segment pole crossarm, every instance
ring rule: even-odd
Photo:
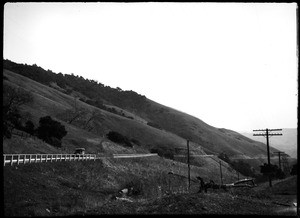
[[[253,136],[266,136],[266,134],[261,133],[259,134],[253,134]]]
[[[276,136],[279,135],[277,136],[281,135],[280,136],[283,134],[279,133],[269,133],[268,136]],[[257,134],[253,134],[253,136],[264,136],[268,135],[264,133],[261,133]]]

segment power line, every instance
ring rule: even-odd
[[[253,136],[262,136],[266,137],[267,145],[267,149],[268,163],[268,167],[270,167],[271,163],[270,165],[270,160],[269,143],[269,137],[272,136],[280,136],[283,134],[281,133],[271,133],[274,131],[282,131],[282,129],[271,129],[265,128],[267,129],[252,130],[255,132],[261,132],[257,134],[253,134]],[[269,186],[272,187],[272,184],[271,175],[269,175]]]

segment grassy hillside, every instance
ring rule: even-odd
[[[31,92],[34,98],[34,100],[32,104],[24,106],[23,111],[30,113],[31,118],[34,122],[35,126],[38,126],[38,121],[40,117],[49,115],[59,120],[64,125],[65,125],[68,132],[67,136],[63,139],[63,147],[68,148],[73,144],[73,149],[77,146],[89,148],[91,152],[98,152],[94,149],[90,148],[94,144],[89,141],[101,141],[106,134],[111,130],[117,131],[129,136],[131,138],[135,138],[141,142],[145,147],[149,146],[153,146],[161,144],[166,146],[171,145],[175,147],[185,146],[185,140],[171,133],[165,132],[149,126],[137,121],[120,116],[95,107],[78,100],[76,102],[77,107],[89,111],[97,111],[97,115],[94,120],[97,125],[92,132],[84,131],[76,122],[71,125],[61,119],[61,115],[68,109],[74,108],[75,101],[73,97],[47,86],[41,84],[19,75],[6,70],[4,70],[4,74],[8,79],[3,82],[12,86],[21,87]]]
[[[66,110],[74,106],[74,98],[55,89],[41,84],[9,71],[4,70],[4,75],[8,78],[4,82],[13,86],[21,87],[31,92],[34,98],[32,103],[23,107],[24,112],[30,113],[30,117],[34,122],[35,126],[38,126],[38,121],[41,116],[49,115],[56,119],[64,125],[68,133],[62,140],[62,148],[55,148],[45,143],[38,139],[21,139],[15,136],[11,139],[5,139],[3,149],[4,153],[73,153],[76,147],[81,147],[85,148],[87,153],[102,153],[106,154],[119,153],[148,153],[150,148],[159,148],[163,150],[169,150],[173,152],[181,153],[185,150],[178,150],[175,148],[186,148],[186,140],[170,132],[152,127],[138,120],[132,119],[117,115],[95,107],[80,101],[76,102],[77,107],[90,111],[94,110],[98,112],[94,122],[97,124],[93,131],[90,132],[81,128],[76,122],[71,124],[60,119],[62,113]],[[140,145],[134,144],[133,148],[125,148],[108,140],[105,135],[110,130],[117,131],[132,139],[136,139]],[[204,158],[198,157],[193,160],[196,165],[209,168],[209,170],[204,169],[204,177],[213,177],[213,171],[219,171],[219,167],[217,163],[209,158]],[[196,143],[190,141],[191,154],[205,154],[204,150]],[[235,174],[229,171],[230,177]],[[223,173],[226,174],[226,168]],[[182,162],[186,162],[185,158]]]
[[[89,96],[74,89],[70,86],[62,87],[58,83],[45,85],[4,68],[3,73],[5,77],[4,84],[14,87],[19,87],[32,93],[33,101],[21,107],[21,115],[33,121],[34,125],[38,126],[40,117],[49,115],[66,127],[67,134],[62,140],[62,148],[54,147],[35,137],[22,137],[13,134],[11,139],[3,138],[3,153],[73,153],[76,147],[82,147],[86,149],[86,153],[94,153],[108,156],[95,161],[77,162],[60,162],[11,166],[4,166],[4,211],[6,216],[55,216],[110,213],[126,213],[128,208],[134,208],[133,212],[155,213],[156,208],[160,207],[163,212],[171,208],[177,210],[171,206],[165,208],[156,205],[161,204],[160,199],[173,202],[173,196],[182,193],[187,193],[187,172],[186,156],[187,139],[190,139],[190,154],[203,155],[210,153],[217,154],[225,152],[233,157],[261,156],[265,149],[260,144],[229,130],[215,128],[194,117],[159,104],[142,97],[136,97],[147,102],[145,107],[132,104],[122,107],[106,98],[105,103],[106,107],[98,107],[88,103]],[[207,182],[212,179],[216,183],[221,184],[220,161],[217,157],[191,156],[191,186],[190,193],[197,193],[199,186],[195,176],[200,176]],[[146,158],[124,159],[117,159],[109,158],[110,154],[121,153],[149,153],[151,149],[158,149],[169,154],[184,155],[181,159],[167,159],[160,156]],[[113,200],[118,190],[130,186],[134,187],[136,195],[131,197],[137,207],[124,202]],[[129,138],[133,143],[133,147],[125,147],[109,140],[106,135],[111,130],[116,131]],[[222,183],[231,183],[237,180],[237,174],[226,162],[222,161]],[[208,195],[206,201],[210,202],[221,198],[213,195]],[[70,117],[79,112],[83,112],[78,118],[70,123]],[[223,202],[229,202],[233,197],[229,195],[223,195]],[[91,121],[87,129],[86,121],[91,118]],[[270,207],[266,207],[264,211],[269,211]],[[208,208],[209,213],[215,208]],[[185,202],[186,198],[178,197]],[[240,173],[239,178],[244,178]],[[129,96],[134,94],[130,91]]]
[[[186,167],[180,163],[157,157],[146,159],[123,160],[119,159],[107,159],[84,162],[63,162],[10,166],[4,168],[4,215],[9,216],[53,216],[119,214],[220,214],[225,215],[229,214],[260,215],[296,215],[296,208],[291,205],[296,199],[296,190],[297,178],[293,177],[280,181],[274,182],[273,188],[268,188],[267,183],[252,189],[245,188],[226,191],[209,189],[208,193],[196,193],[198,185],[193,185],[190,194],[186,190],[187,180],[180,177],[169,177],[168,172],[171,171],[184,175]],[[133,186],[139,193],[129,198],[131,202],[115,200],[112,198],[118,190],[129,186]],[[192,178],[203,173],[204,168],[192,167]],[[169,190],[173,191],[171,195],[164,194]]]
[[[184,142],[188,139],[193,142],[199,147],[207,153],[216,154],[224,152],[230,157],[257,157],[265,154],[265,149],[263,144],[249,139],[235,132],[228,130],[215,128],[194,117],[187,114],[159,104],[148,99],[132,91],[124,91],[118,88],[116,89],[106,86],[96,81],[85,79],[79,76],[71,75],[56,74],[49,70],[47,71],[35,65],[31,66],[27,65],[18,64],[4,59],[4,68],[42,83],[33,87],[27,84],[26,89],[34,91],[37,87],[36,98],[37,100],[34,108],[38,108],[40,113],[48,113],[59,118],[64,117],[63,110],[74,108],[74,104],[89,110],[96,110],[99,112],[98,121],[95,125],[93,132],[101,136],[105,135],[108,131],[114,129],[124,134],[129,134],[129,137],[138,137],[141,143],[149,147],[155,147],[160,146],[166,148],[173,152],[172,147],[183,146]],[[141,131],[149,132],[145,125],[153,127],[160,131],[151,130],[149,134],[140,134]],[[50,100],[51,108],[47,108],[43,103],[46,97],[49,102]],[[38,89],[44,85],[54,88],[50,90],[46,89]],[[113,116],[106,111],[112,112],[111,108],[116,115],[124,114],[122,116]],[[151,145],[149,144],[153,138],[160,138]],[[75,95],[81,98],[74,103]],[[17,82],[21,83],[27,80],[23,78]],[[105,110],[98,110],[91,106],[92,105]],[[277,150],[271,147],[271,152]],[[164,138],[163,143],[160,142],[162,137]],[[130,128],[125,128],[126,125],[130,125]],[[89,103],[88,107],[84,102]],[[131,121],[127,121],[130,117]],[[130,130],[134,127],[134,131]],[[168,136],[164,133],[168,132]]]
[[[224,129],[219,129],[211,126],[205,123],[199,119],[190,115],[159,104],[152,101],[148,100],[151,104],[144,113],[138,114],[142,117],[156,123],[164,129],[168,131],[172,132],[184,138],[186,138],[199,144],[204,148],[206,152],[211,153],[217,153],[224,152],[228,154],[228,156],[234,157],[242,155],[253,157],[265,154],[265,145],[245,137],[238,133],[230,130]],[[277,150],[271,147],[271,152],[276,151]]]
[[[11,166],[4,167],[4,190],[5,214],[9,216],[33,216],[62,215],[75,215],[79,213],[85,213],[114,202],[111,198],[118,190],[131,185],[140,191],[136,199],[140,201],[144,199],[154,199],[163,195],[166,191],[178,192],[182,192],[187,190],[186,168],[186,164],[158,157],[151,157],[140,159],[115,159],[107,158],[94,161],[80,162],[60,162]],[[220,177],[214,171],[214,167],[201,167],[191,166],[191,177],[194,181],[196,176],[200,175],[204,177],[205,181],[212,179],[218,183]],[[230,172],[224,169],[224,179],[230,182],[234,181]],[[199,184],[192,182],[192,192],[196,192]],[[169,175],[169,171],[182,176]]]

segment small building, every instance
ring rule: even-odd
[[[75,154],[80,154],[84,155],[85,153],[85,148],[76,148],[75,151],[74,155]]]

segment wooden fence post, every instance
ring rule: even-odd
[[[29,159],[29,163],[31,163],[31,159],[32,155],[30,153]]]
[[[19,165],[20,157],[20,155],[18,155],[17,158],[17,165]]]
[[[4,167],[5,165],[6,159],[6,155],[4,155]]]

